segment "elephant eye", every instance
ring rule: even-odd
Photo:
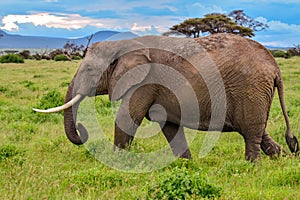
[[[87,69],[88,72],[92,72],[93,70],[91,66],[88,66]]]

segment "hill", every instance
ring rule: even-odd
[[[40,49],[49,48],[51,49],[62,48],[64,44],[68,41],[76,43],[78,45],[86,45],[87,43],[87,39],[89,35],[82,37],[74,39],[64,38],[46,37],[34,36],[28,36],[8,34],[0,29],[0,48],[5,49],[20,49],[24,48],[31,49]],[[100,31],[95,33],[91,43],[108,40],[115,40],[130,39],[138,36],[130,32],[103,31]]]
[[[8,34],[4,31],[0,30],[0,49],[55,49],[62,48],[67,41],[73,42],[79,45],[87,45],[87,39],[90,35],[73,39],[68,38],[50,37],[28,36]],[[95,33],[92,40],[91,44],[95,42],[104,41],[110,41],[126,39],[130,39],[139,36],[130,32],[105,31],[100,31]],[[290,47],[282,47],[266,46],[266,48],[273,50],[286,50]]]

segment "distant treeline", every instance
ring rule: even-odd
[[[43,60],[42,59],[46,60],[65,61],[78,60],[82,59],[84,57],[84,53],[86,49],[82,46],[78,46],[71,44],[67,43],[64,47],[63,49],[59,49],[53,50],[46,49],[41,51],[36,51],[35,49],[33,55],[30,50],[20,50],[22,51],[14,50],[7,50],[1,51],[2,56],[0,56],[0,63],[23,63],[22,60],[27,59]],[[269,50],[272,54],[275,57],[290,58],[294,56],[300,56],[300,45],[296,45],[296,46],[287,50]]]
[[[294,56],[300,56],[300,45],[294,45],[296,46],[287,50],[270,50],[270,51],[274,57],[290,58]]]

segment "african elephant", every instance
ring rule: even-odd
[[[136,131],[144,117],[160,124],[163,133],[169,143],[174,155],[185,158],[192,158],[184,133],[184,127],[205,131],[216,130],[224,132],[239,132],[243,137],[246,145],[245,156],[246,160],[252,161],[261,159],[260,148],[266,154],[272,156],[285,152],[283,148],[271,138],[266,131],[266,127],[271,104],[276,88],[277,88],[281,106],[287,129],[285,135],[287,144],[292,152],[300,151],[297,139],[291,132],[284,100],[283,82],[279,68],[274,59],[267,49],[255,41],[242,37],[230,34],[215,34],[210,36],[198,39],[157,36],[145,36],[129,40],[101,42],[92,45],[69,86],[63,106],[46,110],[34,110],[49,113],[64,110],[64,126],[67,137],[73,143],[79,145],[87,141],[88,133],[85,127],[81,124],[76,125],[76,116],[79,103],[87,96],[108,94],[111,101],[122,100],[116,117],[114,141],[115,146],[122,149],[131,143]]]

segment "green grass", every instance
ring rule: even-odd
[[[95,159],[91,153],[101,150],[108,160],[115,163],[124,162],[130,167],[138,163],[141,166],[149,163],[123,155],[119,158],[114,155],[110,156],[112,150],[100,145],[89,144],[90,154],[85,146],[76,146],[70,143],[64,133],[62,114],[43,115],[32,112],[33,107],[46,107],[58,104],[66,93],[67,87],[81,61],[64,62],[46,61],[32,61],[26,60],[24,64],[0,64],[0,199],[167,199],[176,199],[175,196],[190,199],[198,199],[202,197],[212,197],[220,199],[300,199],[300,158],[292,156],[271,159],[264,155],[261,163],[254,164],[244,160],[244,143],[242,137],[236,133],[224,133],[208,156],[201,159],[198,155],[205,133],[187,130],[187,134],[189,138],[196,135],[190,146],[193,156],[193,161],[178,160],[164,168],[146,173],[131,173],[113,169]],[[300,57],[291,59],[277,59],[283,75],[285,90],[286,103],[293,132],[300,138]],[[287,149],[284,139],[285,125],[276,93],[271,110],[270,117],[267,129],[272,137]],[[106,96],[96,98],[97,109],[97,118],[108,140],[112,141],[114,130],[111,104]],[[161,133],[148,139],[137,138],[129,152],[148,152],[156,150],[167,143]],[[49,97],[54,99],[49,105],[45,105]],[[150,122],[144,121],[142,125],[147,126]]]

